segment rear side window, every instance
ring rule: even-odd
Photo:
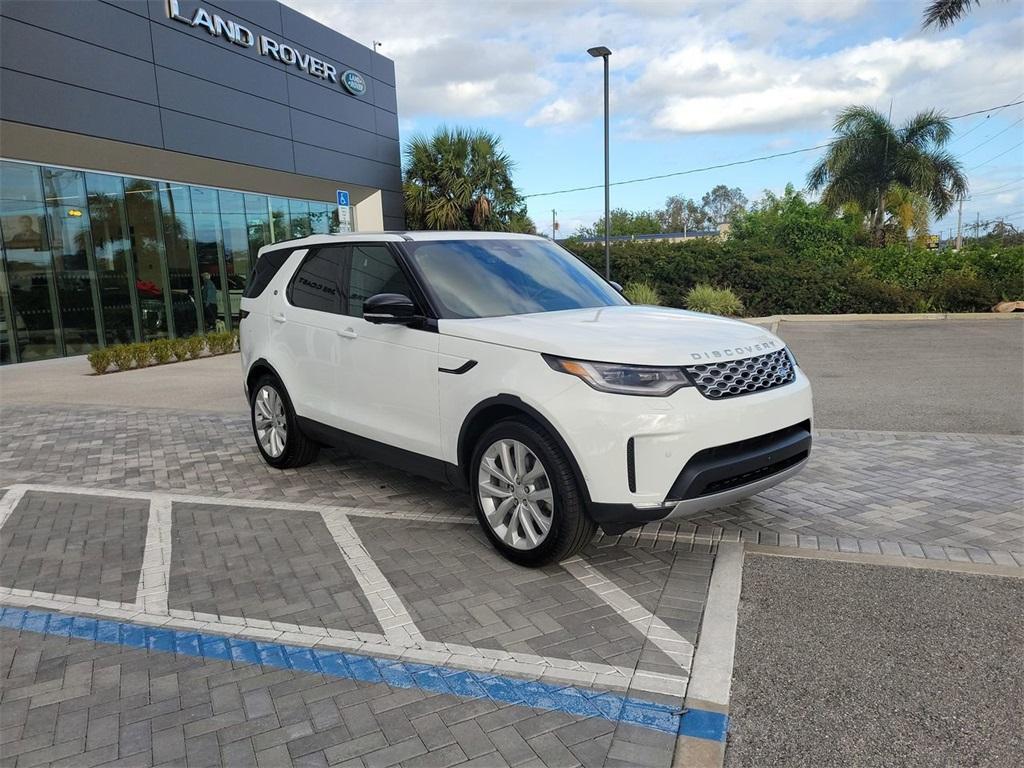
[[[347,276],[345,247],[325,247],[317,250],[306,257],[293,278],[288,291],[288,299],[293,306],[334,314],[343,314],[342,306],[347,296],[347,291],[342,284],[343,277]]]
[[[288,249],[267,252],[259,257],[253,269],[250,274],[249,281],[242,295],[246,298],[255,298],[262,294],[273,278],[284,264],[293,251]]]

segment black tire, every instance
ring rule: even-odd
[[[569,460],[552,436],[537,423],[525,417],[512,417],[496,423],[484,432],[475,445],[470,466],[469,485],[479,523],[490,541],[501,554],[512,562],[528,567],[539,567],[564,560],[576,554],[592,540],[598,526],[586,513],[584,499]],[[477,480],[481,461],[486,450],[495,442],[503,439],[513,439],[525,444],[543,463],[551,486],[553,499],[551,527],[546,538],[533,549],[523,550],[510,547],[498,537],[486,519],[477,487]]]
[[[269,466],[280,469],[301,467],[310,463],[317,458],[321,446],[304,435],[298,425],[294,409],[285,388],[275,376],[266,373],[258,379],[250,391],[250,420],[255,442],[263,459]],[[259,392],[266,387],[272,388],[277,394],[283,405],[287,426],[287,435],[283,452],[277,458],[268,454],[261,443],[256,429],[256,399]]]

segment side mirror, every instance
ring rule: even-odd
[[[392,293],[381,293],[366,299],[363,304],[363,317],[366,321],[377,324],[401,324],[406,325],[412,323],[417,317],[415,305],[411,299],[405,295]]]
[[[610,284],[617,292],[622,293],[624,289],[620,283],[613,281],[609,281]]]

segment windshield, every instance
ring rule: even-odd
[[[547,241],[511,239],[507,240],[458,240],[403,243],[403,247],[424,278],[443,318],[454,319],[490,317],[629,304],[616,290],[570,253]]]

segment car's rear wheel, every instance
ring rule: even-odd
[[[563,560],[575,554],[593,538],[597,526],[586,514],[582,495],[568,459],[549,434],[533,422],[526,419],[512,418],[500,422],[486,430],[479,440],[473,455],[470,476],[478,519],[491,542],[509,560],[525,566],[535,567]]]
[[[316,459],[320,446],[305,436],[299,428],[293,407],[283,386],[276,377],[265,375],[258,380],[252,389],[250,400],[253,433],[260,452],[265,462],[272,467],[283,469],[303,466]]]

